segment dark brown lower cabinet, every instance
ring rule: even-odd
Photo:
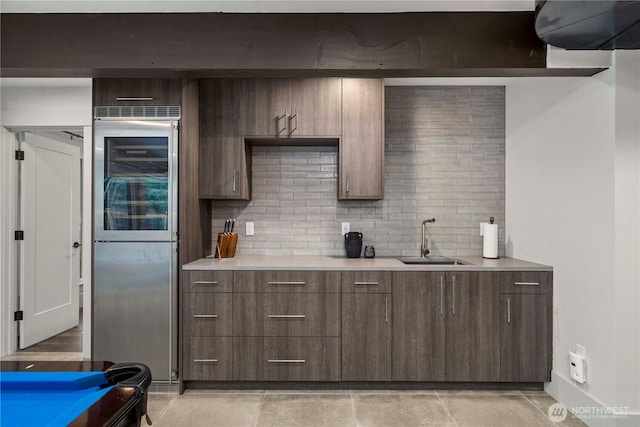
[[[240,381],[340,381],[340,338],[336,337],[235,337],[234,342],[234,352],[235,356],[234,371],[234,379]]]
[[[444,279],[442,273],[422,272],[393,272],[393,300],[392,321],[393,329],[392,352],[392,381],[444,381],[446,372],[445,346]]]
[[[500,381],[500,310],[499,306],[500,274],[495,272],[456,272],[446,274],[446,376],[446,381]]]
[[[183,380],[216,381],[225,381],[233,379],[233,338],[229,337],[198,337],[194,336],[188,338],[189,342],[184,344],[183,367],[184,371],[183,376]]]
[[[500,381],[500,346],[499,301],[500,277],[496,272],[401,272],[393,275],[393,297],[394,305],[393,316],[392,379],[398,381]]]
[[[363,293],[347,293],[342,295],[342,380],[349,381],[391,381],[391,309],[392,301],[391,294]]]
[[[502,311],[501,332],[501,381],[532,382],[551,381],[550,372],[551,345],[550,347],[551,328],[549,302],[549,296],[545,294],[501,294]]]

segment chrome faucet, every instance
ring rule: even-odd
[[[437,220],[435,218],[431,218],[431,219],[424,220],[422,223],[422,237],[421,252],[421,256],[422,258],[426,258],[430,251],[429,252],[428,245],[428,241],[426,233],[426,224],[429,223],[433,223]]]

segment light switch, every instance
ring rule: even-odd
[[[253,236],[254,234],[254,222],[246,222],[246,233],[244,233],[248,236]]]

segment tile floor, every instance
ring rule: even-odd
[[[547,416],[547,408],[556,401],[543,391],[460,391],[456,390],[396,391],[339,390],[331,391],[275,391],[265,390],[188,391],[184,394],[153,392],[149,393],[148,412],[154,427],[184,426],[197,427],[245,427],[328,426],[332,427],[353,426],[381,427],[440,426],[585,426],[580,420],[570,415],[564,422],[555,424]]]
[[[176,391],[164,392],[166,386],[151,384],[148,401],[148,413],[155,427],[271,427],[318,427],[322,426],[339,427],[345,426],[362,427],[463,426],[512,427],[539,426],[585,426],[579,419],[571,415],[562,423],[553,423],[547,416],[547,409],[556,401],[543,391],[426,390],[422,391],[349,390],[205,390],[201,391],[191,390],[180,396]],[[1,360],[82,360],[82,354],[77,352],[30,352],[17,352]]]

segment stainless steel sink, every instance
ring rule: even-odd
[[[466,265],[466,263],[457,259],[448,258],[444,257],[428,257],[424,258],[420,257],[409,257],[407,258],[399,258],[399,260],[405,264],[433,265]]]

